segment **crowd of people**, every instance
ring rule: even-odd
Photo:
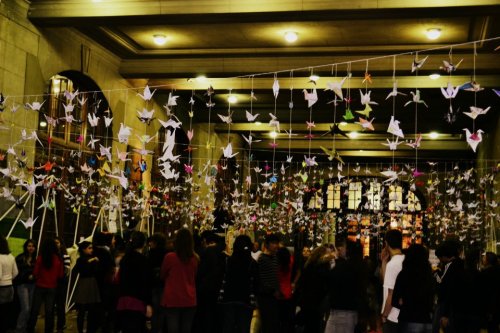
[[[26,240],[21,254],[14,258],[10,253],[7,240],[0,234],[0,332],[34,332],[41,309],[44,303],[43,324],[45,333],[64,332],[66,325],[66,313],[74,303],[77,313],[76,326],[78,332],[189,333],[213,332],[312,333],[394,332],[411,333],[471,333],[486,330],[490,333],[499,332],[500,314],[500,265],[498,257],[493,253],[463,252],[462,244],[452,239],[443,241],[434,252],[441,264],[431,267],[428,248],[419,244],[413,244],[403,251],[401,231],[395,229],[386,231],[382,250],[376,261],[364,256],[361,243],[340,238],[334,243],[316,247],[288,248],[277,234],[267,234],[260,243],[245,235],[238,235],[229,245],[224,236],[207,231],[195,236],[186,228],[177,230],[174,239],[169,240],[160,232],[147,239],[144,233],[133,231],[123,240],[120,236],[96,233],[92,239],[78,243],[78,258],[72,263],[62,239],[46,237],[38,252],[34,240]],[[74,279],[68,283],[70,269]]]

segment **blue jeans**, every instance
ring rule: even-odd
[[[432,323],[419,323],[405,322],[401,322],[400,324],[401,332],[404,333],[432,333]]]
[[[329,318],[326,324],[325,333],[353,333],[356,325],[358,321],[358,316],[357,311],[333,310],[331,310]]]
[[[17,320],[16,331],[20,333],[26,331],[27,325],[29,318],[32,305],[33,298],[35,286],[32,282],[19,285],[16,287],[19,300],[20,308],[19,316]]]

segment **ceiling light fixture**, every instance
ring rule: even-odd
[[[278,134],[276,131],[271,131],[269,134],[270,137],[274,139],[275,138],[279,135]]]
[[[437,139],[439,137],[439,133],[434,131],[429,133],[429,138],[432,139]]]
[[[320,76],[316,75],[312,75],[309,77],[310,81],[317,82],[320,78]]]
[[[284,36],[285,40],[289,43],[294,43],[298,38],[298,34],[296,32],[292,31],[287,31]]]
[[[207,79],[208,78],[204,75],[199,75],[196,77],[196,81],[199,82],[205,82]]]
[[[161,34],[154,34],[153,37],[154,43],[160,46],[165,44],[167,40],[167,37],[165,35]]]
[[[338,124],[342,126],[348,125],[346,124],[348,123],[343,121]]]
[[[435,80],[439,79],[440,78],[440,74],[436,73],[432,73],[434,74],[430,74],[429,77],[430,79]]]
[[[228,103],[233,104],[237,103],[238,102],[238,98],[234,95],[229,95],[227,99]]]
[[[437,28],[430,28],[432,29],[427,29],[426,34],[427,38],[431,40],[435,40],[439,38],[441,35],[441,29]]]
[[[353,132],[349,132],[348,135],[351,139],[356,139],[359,135],[359,133],[355,131],[351,131]]]
[[[47,122],[46,121],[42,121],[39,123],[40,127],[44,128],[47,127]]]
[[[257,121],[253,123],[257,126],[260,126],[262,123],[259,121]]]

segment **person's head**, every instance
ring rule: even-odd
[[[162,233],[155,233],[149,238],[148,243],[150,249],[166,250],[166,238],[164,234]]]
[[[253,244],[252,252],[256,252],[260,251],[260,247],[261,247],[260,243],[258,241],[254,241]]]
[[[146,236],[141,232],[137,231],[133,231],[130,236],[129,245],[129,251],[137,251],[141,252],[142,250],[145,246],[146,240]]]
[[[40,255],[42,258],[42,263],[45,268],[50,269],[52,266],[53,261],[53,257],[54,255],[58,255],[58,249],[55,240],[52,238],[46,238],[42,243],[40,250]]]
[[[408,247],[405,254],[405,258],[403,262],[403,269],[408,270],[408,269],[414,271],[430,268],[429,258],[429,254],[427,250],[423,245],[419,244],[413,244]]]
[[[322,262],[328,255],[330,251],[331,250],[327,247],[323,245],[321,245],[313,250],[310,255],[305,264],[305,267],[312,266],[316,265]]]
[[[102,247],[105,246],[109,246],[110,244],[110,237],[108,237],[108,235],[102,232],[95,232],[95,233],[92,239],[92,242],[94,246]]]
[[[305,260],[306,260],[310,257],[311,253],[311,249],[309,247],[305,246],[304,247],[302,250],[302,255],[304,259]]]
[[[31,239],[27,239],[23,245],[23,253],[26,257],[33,256],[35,255],[36,251],[36,243]]]
[[[346,258],[347,256],[347,242],[345,238],[344,237],[340,237],[336,239],[336,241],[335,245],[337,250],[336,253],[337,258]]]
[[[177,255],[182,262],[187,262],[195,255],[194,250],[194,243],[192,235],[189,230],[185,228],[182,228],[177,231],[175,241],[175,251]]]
[[[455,243],[454,243],[450,241],[446,240],[440,244],[439,245],[436,250],[435,253],[438,258],[441,262],[445,264],[458,257],[459,253],[459,251]]]
[[[114,234],[111,241],[111,246],[114,250],[119,251],[123,251],[123,250],[125,247],[125,242],[123,238],[118,234]]]
[[[55,238],[54,236],[54,241],[57,248],[58,253],[62,255],[65,254],[67,254],[67,250],[64,242],[62,238],[58,236],[56,236]]]
[[[385,237],[385,242],[386,246],[388,246],[389,250],[393,250],[393,251],[402,249],[402,234],[400,230],[396,229],[391,229],[386,232]]]
[[[78,249],[80,256],[91,256],[93,252],[93,247],[91,242],[87,241],[84,241],[78,244]]]
[[[277,234],[273,233],[271,233],[265,237],[265,245],[266,251],[270,254],[276,254],[277,251],[279,247],[280,238]]]
[[[11,253],[10,250],[7,239],[2,235],[4,234],[0,234],[0,254],[6,255]]]
[[[287,247],[281,247],[277,250],[276,254],[278,262],[279,270],[283,272],[287,272],[290,270],[291,254]]]
[[[346,250],[348,258],[352,261],[361,262],[363,259],[363,251],[362,246],[359,240],[355,242],[353,241],[348,241],[346,245]]]
[[[200,236],[201,240],[201,244],[203,248],[205,248],[209,246],[217,244],[217,235],[211,230],[204,230],[201,234]]]
[[[482,259],[482,267],[486,268],[498,265],[498,257],[495,253],[491,252],[487,252],[483,254]]]
[[[251,251],[252,249],[252,245],[253,245],[249,236],[245,235],[240,235],[235,238],[235,240],[233,244],[233,255],[243,255],[250,256]]]

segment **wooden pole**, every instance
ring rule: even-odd
[[[15,220],[9,231],[9,232],[6,237],[8,239],[9,239],[15,227],[15,226],[19,220],[21,215],[22,215],[23,212],[22,208],[17,215]],[[26,204],[29,199],[31,195],[30,194],[24,204]]]
[[[16,206],[15,202],[0,218],[0,221],[2,221]],[[29,194],[29,192],[25,192],[19,199],[19,201],[23,200],[25,197],[25,196]]]

